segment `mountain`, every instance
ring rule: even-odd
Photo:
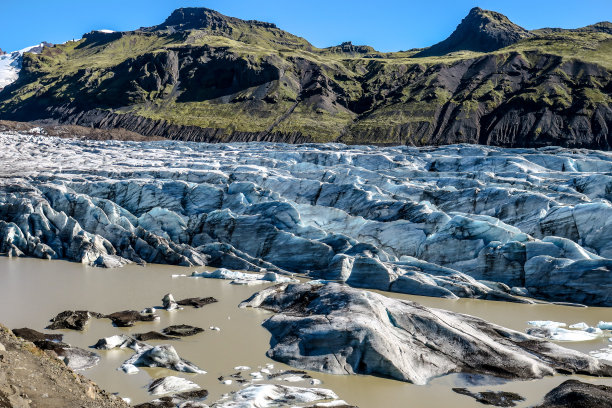
[[[214,142],[265,140],[294,143],[339,141],[344,143],[429,145],[466,142],[507,146],[538,146],[557,145],[606,149],[612,148],[612,36],[609,22],[574,30],[545,29],[528,32],[498,13],[474,8],[447,40],[426,49],[386,53],[347,42],[323,50],[271,23],[233,18],[205,8],[180,8],[159,25],[126,32],[96,31],[85,34],[81,40],[40,48],[38,55],[27,51],[20,58],[18,79],[0,91],[0,120],[41,121],[101,128],[120,128],[147,136],[161,136],[173,139]]]
[[[455,30],[447,39],[424,50],[415,55],[415,57],[440,56],[453,52],[466,50],[480,52],[491,52],[512,45],[523,39],[534,36],[523,28],[513,23],[505,15],[492,11],[484,10],[477,7],[472,9]]]

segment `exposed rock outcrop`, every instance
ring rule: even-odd
[[[0,325],[0,382],[0,405],[4,407],[18,407],[22,408],[49,407],[117,408],[128,408],[127,404],[118,397],[102,390],[91,381],[77,373],[55,358],[35,347],[27,341],[17,338],[4,326]]]
[[[243,303],[241,307],[260,307],[277,313],[262,324],[272,335],[269,357],[296,367],[336,374],[371,374],[424,385],[432,378],[452,373],[472,373],[512,379],[532,379],[560,373],[578,373],[599,376],[612,376],[612,366],[587,355],[492,324],[478,318],[441,310],[427,308],[413,302],[403,301],[333,283],[324,284],[313,282],[302,284],[282,284],[263,290]]]
[[[523,28],[513,23],[505,16],[497,12],[484,10],[475,6],[462,21],[450,37],[439,43],[427,48],[416,55],[418,57],[438,56],[461,50],[471,51],[486,52],[494,51],[513,44],[524,38],[532,37],[534,35]]]

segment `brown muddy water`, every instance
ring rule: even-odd
[[[223,385],[216,378],[235,373],[234,366],[251,366],[245,377],[267,364],[274,364],[274,372],[291,368],[266,357],[270,336],[260,323],[271,315],[262,310],[240,309],[236,305],[264,286],[235,286],[226,281],[210,279],[172,278],[173,274],[190,274],[194,268],[153,265],[145,267],[132,265],[112,270],[88,267],[75,263],[29,259],[11,259],[0,257],[0,321],[10,328],[28,327],[42,331],[51,317],[64,310],[87,310],[106,313],[129,309],[139,310],[160,305],[163,294],[172,293],[176,299],[213,296],[220,301],[200,309],[187,308],[175,312],[157,311],[161,321],[137,324],[131,328],[116,328],[106,319],[92,320],[84,332],[63,331],[65,342],[85,349],[101,338],[122,333],[128,334],[159,330],[171,324],[189,324],[207,329],[204,333],[171,342],[181,356],[205,370],[208,374],[194,375],[173,372],[163,369],[143,369],[136,375],[128,375],[116,369],[134,353],[130,350],[98,351],[102,358],[100,365],[82,373],[96,382],[103,388],[139,403],[151,400],[145,388],[152,378],[175,375],[187,378],[210,392],[208,401],[213,402],[223,394],[237,389],[237,385]],[[469,397],[453,393],[450,387],[467,385],[458,375],[452,375],[437,379],[425,386],[417,386],[397,381],[367,376],[339,376],[310,372],[313,377],[322,381],[321,387],[332,389],[343,399],[362,408],[393,407],[429,408],[451,406],[458,408],[483,406]],[[384,293],[389,296],[416,301],[424,305],[474,315],[513,329],[524,331],[528,320],[554,320],[569,323],[585,322],[594,326],[599,320],[612,321],[612,310],[604,308],[580,308],[551,305],[527,305],[464,299],[452,300]],[[527,398],[519,407],[528,407],[538,403],[548,391],[570,377],[556,376],[539,380],[515,382],[491,386],[471,386],[472,391],[503,390],[516,392]],[[586,342],[565,342],[564,346],[586,352],[606,347],[609,343],[607,338]],[[612,386],[612,380],[574,376],[584,381]],[[298,382],[287,385],[309,386],[308,382]],[[220,331],[209,330],[209,326],[219,326]],[[149,341],[155,345],[163,342]]]

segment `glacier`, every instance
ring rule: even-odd
[[[537,149],[507,149],[487,146],[459,145],[420,148],[404,146],[383,147],[318,144],[292,145],[265,143],[210,144],[170,141],[135,142],[75,140],[14,133],[0,133],[0,254],[67,260],[112,268],[132,262],[196,266],[201,265],[260,273],[299,274],[312,278],[343,282],[356,287],[455,299],[463,297],[520,302],[531,302],[520,294],[546,300],[612,306],[612,154],[607,152],[553,147]]]
[[[48,44],[42,43],[37,45],[25,48],[21,50],[0,55],[0,91],[17,80],[22,67],[22,60],[23,54],[27,52],[38,53]]]

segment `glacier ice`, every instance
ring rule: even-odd
[[[526,302],[513,294],[557,301],[606,306],[612,303],[612,153],[561,148],[519,149],[458,145],[426,148],[351,146],[336,144],[289,145],[265,143],[205,144],[169,141],[142,142],[90,141],[10,133],[0,135],[0,254],[69,260],[98,266],[115,267],[131,262],[224,268],[282,277],[296,273],[315,279],[337,280],[358,287],[450,298],[464,297]]]

